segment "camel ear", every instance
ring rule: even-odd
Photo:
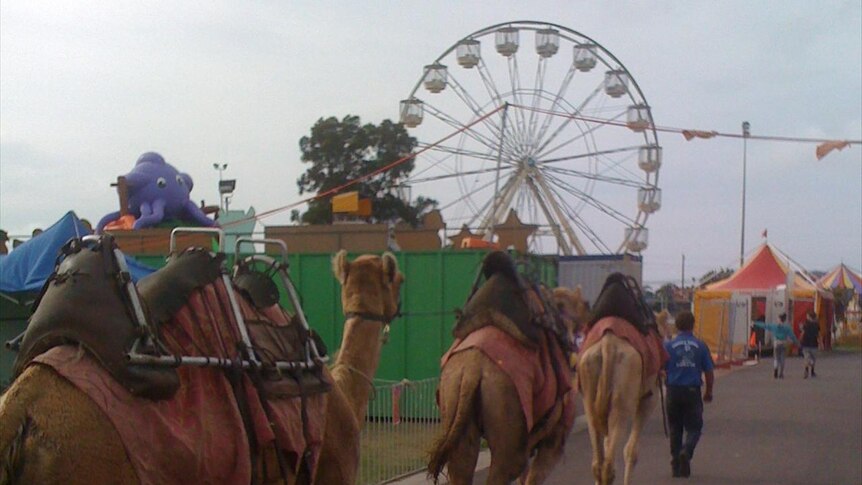
[[[390,283],[394,282],[398,271],[398,265],[397,260],[393,254],[389,252],[385,252],[382,256],[384,274],[387,279]]]
[[[350,264],[347,259],[347,250],[341,250],[334,256],[332,261],[333,273],[335,277],[342,285],[345,284],[349,271],[349,266]]]

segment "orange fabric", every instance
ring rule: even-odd
[[[714,137],[718,135],[718,132],[714,131],[690,130],[683,130],[681,131],[687,142],[694,138],[698,138],[709,139]]]
[[[128,214],[108,223],[104,228],[104,230],[132,230],[136,221],[135,216]]]
[[[819,144],[816,148],[816,156],[819,161],[834,150],[842,150],[847,147],[851,144],[847,141],[836,140],[834,141],[829,141]]]
[[[476,347],[500,367],[509,377],[517,389],[523,412],[527,422],[527,429],[532,430],[534,424],[548,413],[558,400],[563,400],[563,418],[568,428],[573,425],[575,412],[573,395],[565,399],[566,394],[575,393],[571,386],[571,372],[563,352],[554,338],[545,331],[541,332],[540,348],[536,350],[529,349],[503,330],[489,325],[472,332],[463,340],[457,339],[441,359],[441,380],[446,379],[450,374],[445,365],[453,354]]]
[[[246,484],[250,482],[251,472],[250,452],[241,416],[230,384],[222,369],[184,366],[178,368],[181,385],[176,395],[169,400],[156,402],[134,397],[124,389],[88,356],[79,357],[75,347],[57,347],[33,360],[51,366],[90,397],[115,426],[142,485],[179,483]],[[239,332],[231,311],[223,281],[219,279],[192,294],[187,303],[161,329],[166,346],[177,355],[216,357],[235,360],[238,354]],[[267,418],[259,396],[249,377],[244,374],[241,378],[258,442],[263,447],[270,446],[277,435],[294,469],[307,448],[310,452],[310,464],[313,470],[319,457],[325,423],[325,394],[306,398],[310,443],[306,443],[300,416],[300,398],[269,399],[273,422]],[[269,309],[262,312],[277,324],[288,324],[283,312]],[[240,310],[245,318],[255,314],[255,310],[239,297]]]
[[[643,362],[643,377],[644,383],[654,377],[669,359],[669,355],[665,349],[661,338],[657,333],[651,332],[647,335],[643,335],[628,321],[618,317],[605,317],[594,324],[590,329],[586,337],[582,348],[582,352],[599,341],[608,332],[628,341],[640,354]]]

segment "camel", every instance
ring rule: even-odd
[[[385,253],[382,257],[365,255],[348,263],[346,251],[341,251],[333,258],[333,273],[342,286],[342,307],[346,318],[341,349],[330,371],[334,385],[329,394],[323,446],[315,482],[322,485],[355,483],[359,465],[360,443],[360,432],[364,421],[370,394],[373,389],[372,379],[376,372],[383,343],[382,331],[397,315],[399,303],[400,287],[404,279],[398,268],[396,258],[390,253]]]
[[[444,361],[438,392],[442,431],[429,455],[428,474],[436,482],[445,465],[450,485],[471,485],[479,452],[481,437],[486,439],[491,452],[491,463],[487,484],[507,484],[519,477],[527,484],[541,484],[562,455],[566,437],[572,426],[574,398],[565,353],[549,334],[543,332],[541,338],[547,338],[545,352],[552,354],[544,361],[549,363],[556,355],[556,371],[543,367],[550,375],[545,388],[552,389],[550,408],[538,419],[526,415],[518,388],[500,362],[496,362],[476,346],[453,352],[462,340],[457,339]],[[491,303],[503,299],[518,307],[508,312],[508,316],[519,315],[529,317],[531,313],[529,302],[506,270],[495,272],[488,269],[494,258],[511,272],[510,261],[500,261],[505,253],[491,253],[482,265],[488,282],[475,293],[473,300],[482,300],[484,289],[506,282],[508,291],[490,298]],[[523,342],[508,337],[494,326],[507,319],[493,308],[490,313],[477,312],[467,320],[473,321],[489,314],[497,323],[480,327],[467,335],[463,342],[488,329],[505,342],[504,353],[526,355],[524,367],[534,368],[533,361],[539,361],[541,351],[530,350]],[[559,288],[553,295],[556,308],[566,307],[570,311],[565,320],[571,331],[585,311],[585,305],[580,299],[580,291]],[[469,315],[471,308],[469,301],[465,310]]]
[[[631,421],[629,437],[623,451],[625,465],[624,484],[631,485],[632,473],[638,457],[638,442],[644,424],[656,405],[658,393],[658,372],[667,357],[658,330],[649,325],[655,317],[644,306],[636,283],[632,279],[626,280],[620,273],[609,276],[598,299],[588,326],[589,332],[578,360],[577,375],[583,399],[593,453],[592,470],[596,485],[610,485],[615,479],[614,461],[620,441]],[[629,322],[638,322],[648,329],[645,337]],[[657,317],[666,322],[668,315],[665,311]]]
[[[0,398],[0,485],[15,483],[34,484],[139,484],[143,482],[126,451],[118,431],[99,406],[86,394],[48,365],[28,365]],[[330,375],[335,385],[331,392],[309,402],[325,406],[326,421],[318,464],[321,471],[317,483],[353,483],[358,465],[359,426],[367,403],[369,388],[363,376],[372,375],[380,354],[379,335],[383,322],[362,323],[377,316],[390,319],[395,315],[402,276],[392,255],[360,257],[349,265],[343,252],[336,256],[337,275],[343,284],[342,299],[345,311],[356,312],[359,318],[349,318],[339,358]],[[252,465],[251,483],[283,483],[272,447],[263,450],[258,461]],[[313,470],[299,471],[285,470],[287,483],[308,483]],[[79,348],[79,358],[85,352]]]

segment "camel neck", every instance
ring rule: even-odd
[[[378,367],[382,343],[381,338],[381,332],[384,324],[378,321],[354,317],[346,320],[341,347],[332,370],[333,378],[338,386],[344,393],[350,402],[355,415],[360,422],[364,419],[370,394],[373,387],[372,381]]]

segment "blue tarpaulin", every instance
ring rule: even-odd
[[[70,211],[66,214],[56,223],[37,236],[22,244],[0,259],[0,292],[7,293],[15,293],[37,291],[41,289],[44,283],[54,270],[60,248],[68,241],[73,238],[88,235],[92,233],[79,219],[74,212]],[[133,280],[135,281],[155,271],[126,256],[126,260]]]

